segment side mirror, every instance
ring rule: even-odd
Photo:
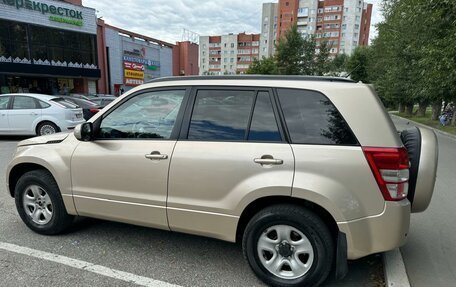
[[[87,122],[80,124],[75,127],[74,132],[75,137],[80,141],[92,141],[93,139],[93,124],[90,122]]]

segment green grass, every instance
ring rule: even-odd
[[[451,125],[443,127],[440,123],[439,121],[435,121],[431,119],[432,110],[428,108],[426,111],[425,117],[421,117],[412,115],[412,116],[408,115],[405,113],[393,113],[401,117],[406,118],[411,120],[437,129],[451,134],[456,135],[456,126],[451,126]]]

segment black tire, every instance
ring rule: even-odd
[[[43,122],[38,125],[36,129],[36,132],[37,136],[40,136],[52,134],[56,133],[60,131],[58,127],[58,126],[51,122],[47,121],[48,122]]]
[[[26,173],[19,178],[15,188],[15,201],[18,212],[24,223],[32,230],[40,234],[49,235],[53,235],[62,233],[70,227],[74,220],[73,216],[69,215],[66,211],[60,191],[52,175],[47,170],[35,170]],[[37,205],[29,207],[27,211],[24,203],[27,191],[28,194],[34,193],[31,190],[31,186],[41,188],[39,190],[48,196],[47,201],[50,199],[51,205],[50,207],[40,207],[43,209],[47,208],[51,210],[50,220],[45,223],[37,223],[29,214],[37,208],[41,208]],[[30,201],[36,201],[34,198]]]
[[[334,259],[335,249],[335,243],[328,228],[322,220],[311,211],[296,205],[283,204],[268,207],[257,213],[249,222],[244,232],[242,245],[244,255],[255,274],[263,281],[271,286],[284,286],[288,287],[301,286],[318,286],[325,281],[331,271]],[[282,278],[268,271],[261,261],[257,249],[259,240],[264,231],[271,227],[283,225],[290,226],[296,229],[306,236],[313,249],[313,261],[306,273],[299,277],[290,279]],[[287,258],[292,258],[296,254],[292,254]],[[279,250],[276,254],[280,254]]]
[[[410,163],[410,167],[409,172],[410,170],[409,181],[408,196],[409,201],[413,204],[415,193],[417,179],[419,167],[421,150],[421,133],[418,127],[415,127],[408,129],[401,132],[401,139],[404,145],[407,149]]]

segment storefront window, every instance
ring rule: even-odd
[[[18,23],[14,23],[13,21],[10,26],[10,37],[13,42],[18,42],[27,43],[27,33],[26,24]]]
[[[40,59],[42,60],[49,59],[47,48],[45,45],[32,45],[32,58],[35,59]]]
[[[49,45],[54,46],[63,46],[65,45],[65,41],[64,32],[59,30],[46,28],[41,28],[41,29],[46,31],[49,35]]]
[[[42,27],[36,26],[31,25],[30,27],[31,33],[30,31],[31,36],[31,40],[33,44],[41,44],[48,45],[49,43],[49,38],[53,38],[51,37],[47,37],[50,36],[49,33],[48,29]]]
[[[50,60],[58,61],[62,61],[61,62],[64,60],[64,56],[63,51],[64,51],[63,47],[58,47],[52,46],[54,47],[49,47],[50,54],[49,56]]]
[[[83,64],[96,64],[96,35],[56,29],[11,21],[0,20],[0,56],[32,60],[53,61]]]
[[[11,56],[9,41],[4,39],[0,38],[0,56],[4,56],[7,57]]]
[[[11,45],[11,49],[10,51],[11,55],[13,58],[17,58],[24,59],[24,58],[28,59],[29,57],[28,48],[27,43],[17,42],[13,42]]]

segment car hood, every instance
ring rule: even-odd
[[[59,143],[66,139],[68,137],[69,133],[70,132],[61,132],[56,134],[41,136],[32,138],[21,141],[18,144],[18,146],[39,145],[42,144],[52,144]]]

